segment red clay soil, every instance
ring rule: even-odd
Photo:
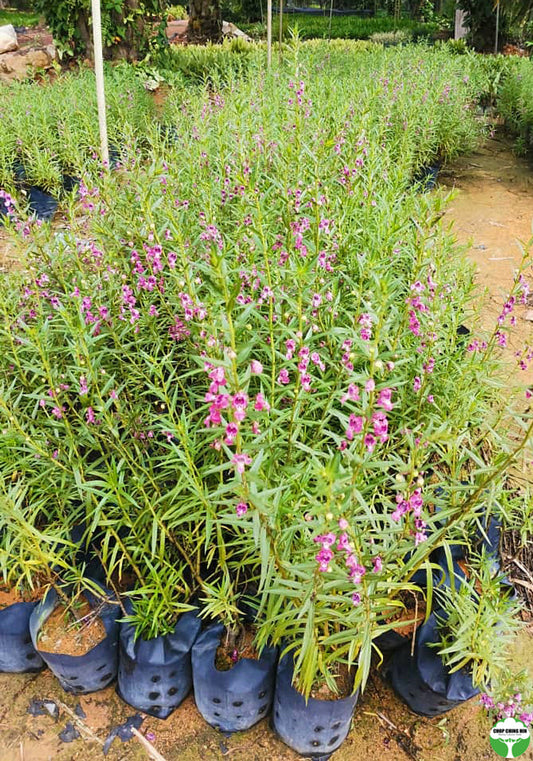
[[[101,619],[93,610],[87,600],[83,598],[75,607],[68,607],[62,604],[57,605],[43,625],[39,634],[38,649],[43,652],[56,653],[64,655],[79,656],[84,655],[99,644],[106,636],[105,627]]]

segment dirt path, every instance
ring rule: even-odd
[[[533,173],[526,163],[515,158],[505,142],[491,140],[478,153],[462,159],[443,174],[442,181],[446,187],[457,188],[457,196],[450,206],[446,219],[452,223],[459,242],[473,242],[468,254],[479,267],[479,283],[490,292],[483,318],[488,328],[497,317],[513,277],[513,271],[520,260],[520,250],[515,241],[530,239],[533,214]],[[70,761],[103,758],[101,744],[111,729],[136,712],[120,700],[112,687],[81,699],[65,694],[48,670],[39,675],[0,675],[0,761]],[[489,745],[490,724],[475,699],[440,718],[427,720],[410,713],[379,674],[375,673],[356,711],[353,728],[346,742],[331,761],[363,761],[377,757],[382,761],[485,761],[495,757]],[[277,740],[266,719],[249,731],[227,739],[206,724],[196,710],[193,697],[189,696],[181,707],[166,721],[146,718],[141,729],[167,761],[218,761],[227,758],[237,761],[295,761],[298,757]],[[60,701],[74,710],[79,705],[86,717],[83,721],[98,739],[78,739],[68,744],[61,741],[58,736],[71,718],[62,706],[58,720],[49,715],[32,717],[27,711],[30,701],[37,698]],[[116,739],[107,758],[111,761],[138,761],[149,757],[135,739],[124,745]],[[524,319],[528,310],[520,306],[512,347],[515,351],[526,342],[533,343],[533,323]],[[533,668],[533,638],[525,632],[516,642],[515,666]],[[517,380],[533,383],[533,363],[527,372],[515,371]]]
[[[510,143],[501,136],[488,141],[475,153],[461,158],[441,174],[440,181],[446,187],[455,189],[457,194],[448,209],[445,219],[453,223],[453,230],[459,242],[469,245],[468,256],[478,266],[478,284],[489,292],[483,311],[483,326],[492,330],[511,286],[514,272],[520,262],[522,254],[521,244],[526,245],[533,235],[533,169],[525,159],[517,158],[512,152]],[[533,346],[533,304],[528,307],[520,306],[515,310],[517,323],[512,332],[506,357],[514,364],[514,377],[518,383],[533,384],[533,361],[525,372],[516,367],[514,352],[522,351],[525,346]],[[533,273],[530,269],[527,276],[533,291]]]

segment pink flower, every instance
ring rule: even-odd
[[[117,394],[116,390],[111,390],[110,394],[109,395],[111,399],[115,400],[118,398],[118,394]]]
[[[421,380],[419,376],[414,377],[413,385],[413,389],[415,393],[419,391],[422,385]]]
[[[356,416],[356,415],[352,413],[349,418],[349,426],[353,429],[354,433],[359,433],[363,430],[364,418],[360,416]]]
[[[238,517],[242,517],[247,513],[248,509],[248,505],[244,502],[239,502],[236,506],[235,510]]]
[[[228,423],[225,430],[226,434],[225,444],[232,445],[234,442],[234,440],[238,433],[238,427],[236,423]]]
[[[392,393],[392,389],[388,388],[383,388],[379,393],[376,403],[377,406],[380,406],[387,411],[391,411],[393,409],[393,405],[391,401]]]
[[[333,559],[333,554],[332,550],[323,546],[321,550],[320,550],[315,557],[316,560],[319,564],[319,570],[322,572],[326,572],[330,570],[329,562]]]
[[[382,568],[382,560],[380,556],[375,556],[372,561],[373,565],[373,569],[374,573],[378,573],[381,572]]]
[[[376,443],[376,439],[372,434],[368,433],[367,433],[364,438],[364,442],[365,446],[370,453],[374,450]]]
[[[253,421],[251,426],[252,432],[254,435],[258,435],[261,433],[259,425],[257,422],[258,421]]]
[[[303,375],[302,373],[301,378],[300,378],[303,390],[307,392],[311,391],[311,377],[309,374],[305,373]]]
[[[65,407],[60,407],[56,406],[52,408],[52,413],[56,418],[61,419],[63,416],[63,412],[65,411]]]
[[[222,386],[227,384],[227,381],[225,377],[225,371],[223,367],[219,366],[213,369],[209,374],[209,378],[216,384],[219,386],[222,385]]]
[[[312,539],[316,543],[320,543],[325,548],[329,548],[335,543],[336,539],[336,535],[334,532],[330,532],[324,535],[318,535]]]
[[[344,518],[340,518],[338,522],[339,527],[343,530],[345,530],[347,527],[348,529],[348,521]]]
[[[359,605],[361,601],[361,597],[359,593],[353,593],[351,597],[352,603],[353,601],[354,606],[358,606]]]
[[[269,403],[261,392],[257,393],[254,408],[257,411],[261,411],[265,410],[267,413],[270,409]]]
[[[235,468],[238,473],[243,474],[245,470],[245,466],[252,464],[252,458],[248,454],[242,453],[235,453],[231,461]]]
[[[262,363],[256,360],[252,360],[250,366],[251,373],[255,375],[259,375],[263,372],[263,368]]]
[[[369,393],[373,392],[375,389],[375,384],[374,380],[371,378],[369,379],[368,379],[365,385],[365,391]]]
[[[373,414],[372,419],[373,424],[374,434],[379,437],[382,442],[387,441],[388,425],[388,421],[385,412],[378,411]]]
[[[349,399],[352,401],[359,401],[359,388],[353,383],[349,385],[347,393],[341,397],[341,404],[343,404]]]
[[[86,411],[86,419],[89,424],[94,424],[96,421],[93,408],[92,407],[88,407]]]
[[[292,359],[292,357],[296,348],[296,344],[294,340],[292,339],[288,339],[285,341],[286,349],[287,347],[286,359]]]
[[[238,392],[238,393],[234,395],[232,402],[234,409],[246,409],[248,402],[248,398],[246,394],[242,392]]]
[[[287,385],[290,381],[289,373],[286,369],[282,369],[279,374],[277,380],[279,384]]]

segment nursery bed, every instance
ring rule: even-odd
[[[487,319],[491,318],[519,258],[515,238],[526,240],[531,229],[533,176],[526,162],[515,157],[506,142],[500,139],[487,142],[477,153],[458,160],[440,179],[449,187],[460,190],[447,213],[447,221],[453,221],[457,237],[464,243],[475,236],[469,254],[479,267],[479,283],[487,287],[491,296],[485,306]],[[101,746],[111,729],[136,712],[118,698],[113,687],[79,698],[64,693],[48,670],[39,675],[0,675],[0,755],[3,761],[42,761],[49,758],[59,761],[86,758],[89,750],[100,758]],[[383,761],[425,760],[430,757],[436,761],[453,761],[460,755],[464,761],[476,761],[487,758],[490,723],[475,700],[454,710],[443,719],[428,720],[412,715],[379,676],[374,674],[356,712],[352,730],[345,743],[335,755],[335,761],[355,761],[378,751]],[[164,723],[148,716],[140,727],[167,761],[197,761],[230,757],[237,761],[291,761],[299,757],[276,739],[265,720],[250,730],[227,739],[206,724],[196,710],[193,697],[189,696],[178,710]],[[79,705],[86,716],[82,721],[94,735],[65,744],[57,737],[71,718],[59,701],[74,711]],[[135,739],[125,746],[116,739],[107,758],[125,761],[147,758],[146,753]],[[60,716],[58,722],[48,715],[34,717],[26,712],[31,700],[44,698],[58,701]],[[531,633],[524,632],[516,642],[516,665],[530,665]],[[531,323],[524,318],[528,308],[520,307],[517,333],[523,343],[531,336]],[[526,568],[520,575],[515,567],[510,574],[527,580],[527,574],[533,574],[533,555],[525,551],[517,557]],[[511,534],[505,537],[504,552],[516,554],[516,537]],[[522,596],[533,616],[533,591],[524,586]],[[532,378],[516,369],[518,381]]]

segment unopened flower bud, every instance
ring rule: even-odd
[[[330,521],[333,520],[334,515],[330,512],[327,512],[325,518],[326,516],[326,520]]]

